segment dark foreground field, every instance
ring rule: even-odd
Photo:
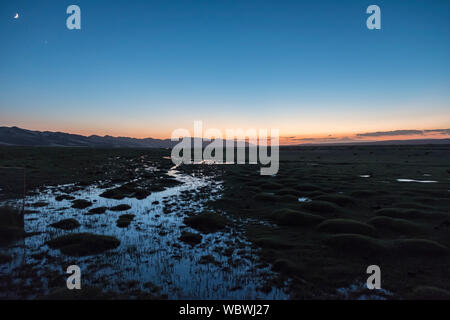
[[[260,176],[258,165],[189,165],[171,169],[170,150],[132,149],[38,148],[0,147],[0,192],[4,204],[14,208],[2,208],[2,235],[0,259],[0,291],[3,298],[101,297],[106,298],[182,298],[351,299],[366,298],[381,299],[438,298],[450,299],[450,146],[353,146],[280,148],[280,170],[276,176]],[[65,289],[65,268],[71,264],[80,265],[86,278],[82,290],[74,293]],[[23,194],[23,170],[12,167],[25,167],[27,196],[22,230],[17,227],[22,222],[10,218],[11,210],[20,210],[21,201],[6,200]],[[364,287],[367,278],[366,269],[370,265],[381,266],[381,290],[369,290]]]

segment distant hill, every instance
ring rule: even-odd
[[[125,137],[117,137],[105,136],[103,137],[95,135],[89,136],[85,136],[60,132],[38,131],[27,130],[16,127],[0,127],[0,145],[39,146],[62,146],[85,147],[124,147],[147,148],[169,148],[174,146],[178,142],[173,142],[169,139],[163,139],[165,140],[149,138],[140,139]]]
[[[54,146],[81,147],[140,148],[171,148],[178,143],[169,139],[159,139],[147,138],[141,139],[125,137],[100,136],[96,135],[86,136],[65,133],[61,132],[37,131],[28,130],[16,127],[0,127],[0,145],[31,146]],[[309,145],[374,145],[423,144],[450,144],[450,139],[422,139],[418,140],[400,140],[378,141],[367,141],[333,144],[329,143],[313,144],[300,144],[304,146]],[[204,139],[203,145],[207,144],[208,140]]]

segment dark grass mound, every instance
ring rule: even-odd
[[[85,256],[99,254],[109,250],[117,248],[120,244],[120,240],[114,237],[110,236],[101,235],[97,235],[89,233],[77,233],[62,236],[47,242],[46,243],[50,248],[55,249],[59,249],[63,254],[71,256]]]
[[[37,201],[39,202],[36,202],[30,205],[32,206],[30,207],[39,208],[43,207],[48,206],[48,202],[41,201]]]
[[[323,221],[325,219],[318,215],[311,214],[298,211],[290,209],[281,209],[273,212],[273,214],[269,217],[277,223],[281,225],[304,226],[315,225]]]
[[[320,201],[325,201],[337,204],[337,205],[344,206],[354,204],[356,200],[352,197],[338,194],[332,194],[328,195],[322,195],[314,198],[315,201],[319,200]]]
[[[289,195],[297,197],[301,195],[301,192],[298,191],[294,189],[287,188],[279,190],[275,193],[278,197],[279,196]]]
[[[194,216],[185,218],[184,223],[189,226],[204,233],[210,233],[218,231],[226,227],[227,223],[227,219],[223,217],[216,213],[211,212],[207,212]]]
[[[107,208],[105,207],[96,207],[98,208],[93,208],[88,211],[87,215],[102,214],[106,212]]]
[[[79,199],[72,201],[72,208],[79,209],[84,209],[88,207],[92,206],[92,203],[89,201],[82,199]]]
[[[137,186],[133,183],[128,183],[119,187],[105,191],[99,196],[106,198],[112,199],[121,200],[127,197],[127,198],[131,198],[144,199],[150,195],[152,191],[145,190]]]
[[[262,191],[263,190],[279,190],[283,188],[283,185],[278,183],[269,182],[264,184],[260,187]]]
[[[25,234],[24,229],[24,222],[23,217],[19,211],[10,207],[4,206],[0,208],[0,244],[6,244],[12,241],[23,238]]]
[[[341,208],[335,204],[327,201],[313,200],[314,201],[306,202],[302,203],[302,208],[306,209],[306,210],[321,214],[326,215],[334,214],[341,211]]]
[[[179,238],[179,240],[189,244],[192,246],[201,243],[202,239],[202,236],[199,234],[194,233],[185,231],[184,230]]]
[[[350,196],[357,198],[361,198],[372,197],[377,195],[377,192],[372,190],[355,190],[357,191],[352,191],[350,194]]]
[[[12,257],[4,254],[0,253],[0,265],[3,264],[10,262],[12,259]]]
[[[289,275],[293,275],[293,276],[301,274],[301,271],[303,271],[303,268],[297,264],[293,263],[291,260],[287,259],[277,259],[273,264],[271,269],[277,272],[282,272],[285,274]]]
[[[271,193],[260,193],[256,195],[255,195],[253,199],[254,201],[261,202],[273,202],[271,203],[277,202],[281,199]]]
[[[321,189],[317,186],[313,184],[304,183],[302,184],[297,184],[294,188],[299,191],[320,191]]]
[[[131,209],[131,206],[130,206],[126,204],[122,204],[109,208],[109,210],[118,212],[119,211],[125,211]]]
[[[382,208],[384,209],[377,210],[374,214],[381,216],[386,216],[394,218],[413,219],[439,218],[447,216],[445,214],[433,212],[414,209],[396,208]]]
[[[370,219],[367,223],[373,226],[378,230],[384,231],[388,231],[400,235],[404,235],[415,234],[421,231],[422,227],[418,224],[409,221],[404,219],[399,219],[393,218],[386,216],[375,217]]]
[[[55,199],[57,201],[69,200],[70,201],[75,200],[75,197],[68,195],[58,195],[60,196],[56,196]]]
[[[346,233],[366,235],[375,235],[375,228],[370,225],[364,223],[349,219],[330,219],[323,222],[316,227],[318,231],[336,234],[342,233]]]
[[[393,241],[393,246],[396,251],[400,254],[408,256],[418,256],[439,257],[449,255],[450,252],[448,248],[434,241],[423,239],[399,239]]]
[[[51,226],[55,228],[66,230],[72,230],[77,228],[80,227],[80,223],[77,220],[73,219],[66,219],[59,221],[50,225]]]
[[[388,247],[381,241],[367,236],[356,234],[337,234],[329,237],[325,240],[326,244],[338,250],[343,254],[353,255],[366,254],[379,254],[388,252]]]
[[[128,227],[133,220],[135,216],[134,214],[125,214],[120,216],[116,223],[117,227],[122,228],[124,228]]]
[[[255,244],[263,248],[276,249],[288,249],[293,247],[294,245],[290,243],[286,242],[275,237],[264,237],[255,240]]]
[[[220,265],[220,263],[211,255],[205,255],[201,257],[198,262],[199,264],[203,264],[208,265],[206,264]]]
[[[415,288],[409,296],[408,298],[410,299],[419,300],[450,300],[450,291],[445,290],[440,288],[429,286],[420,286]]]

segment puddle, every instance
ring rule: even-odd
[[[396,179],[397,182],[409,182],[426,183],[438,183],[438,181],[430,180],[422,180],[406,179]]]
[[[304,197],[300,197],[299,196],[298,201],[302,203],[305,202],[310,202],[311,200],[310,198]]]
[[[34,298],[39,294],[47,294],[51,276],[63,275],[60,286],[65,287],[65,271],[68,266],[75,263],[82,269],[82,283],[86,286],[93,286],[131,296],[134,289],[146,290],[144,284],[150,282],[161,288],[161,294],[167,295],[168,299],[288,299],[289,295],[279,288],[265,286],[266,282],[275,276],[270,266],[261,264],[254,249],[239,229],[228,228],[212,234],[203,235],[202,242],[194,247],[178,240],[182,231],[198,232],[184,225],[183,220],[186,216],[202,212],[207,201],[220,197],[222,187],[221,182],[209,177],[184,175],[172,168],[167,174],[184,183],[159,192],[154,192],[145,199],[126,198],[122,200],[107,199],[98,196],[106,190],[94,185],[70,194],[78,199],[83,199],[93,202],[93,206],[82,210],[71,208],[72,203],[68,200],[56,201],[55,197],[61,194],[59,190],[66,188],[70,189],[71,185],[46,188],[37,195],[28,197],[26,201],[28,205],[38,202],[47,202],[48,206],[33,208],[33,213],[25,214],[25,232],[36,233],[7,250],[14,260],[10,263],[0,265],[0,282],[9,279],[8,285],[3,287],[11,288],[10,292],[0,291],[0,298]],[[71,257],[62,255],[59,250],[50,249],[44,242],[64,234],[86,232],[114,236],[121,241],[119,247],[99,255],[84,257]],[[81,227],[72,231],[59,230],[48,226],[69,217],[80,221]],[[128,204],[132,209],[119,212],[107,210],[105,214],[85,215],[89,209],[97,207],[112,207],[121,204]],[[121,214],[134,214],[135,218],[127,228],[120,228],[115,224]],[[25,296],[23,292],[17,293],[13,290],[30,284],[39,285],[38,289]],[[25,278],[22,270],[24,266],[33,270],[29,276]],[[205,261],[204,256],[213,257],[213,263],[201,264]]]

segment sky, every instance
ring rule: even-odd
[[[433,137],[449,137],[450,115],[450,0],[391,0],[387,1],[333,0],[300,1],[232,0],[159,1],[145,0],[87,1],[1,0],[0,5],[0,126],[17,126],[28,129],[117,136],[168,138],[177,127],[193,131],[194,120],[201,120],[205,128],[231,129],[276,128],[286,142],[299,141],[336,141]],[[366,8],[373,3],[381,8],[381,30],[369,30],[366,26]],[[66,28],[67,7],[73,3],[81,7],[81,30],[70,30]]]

